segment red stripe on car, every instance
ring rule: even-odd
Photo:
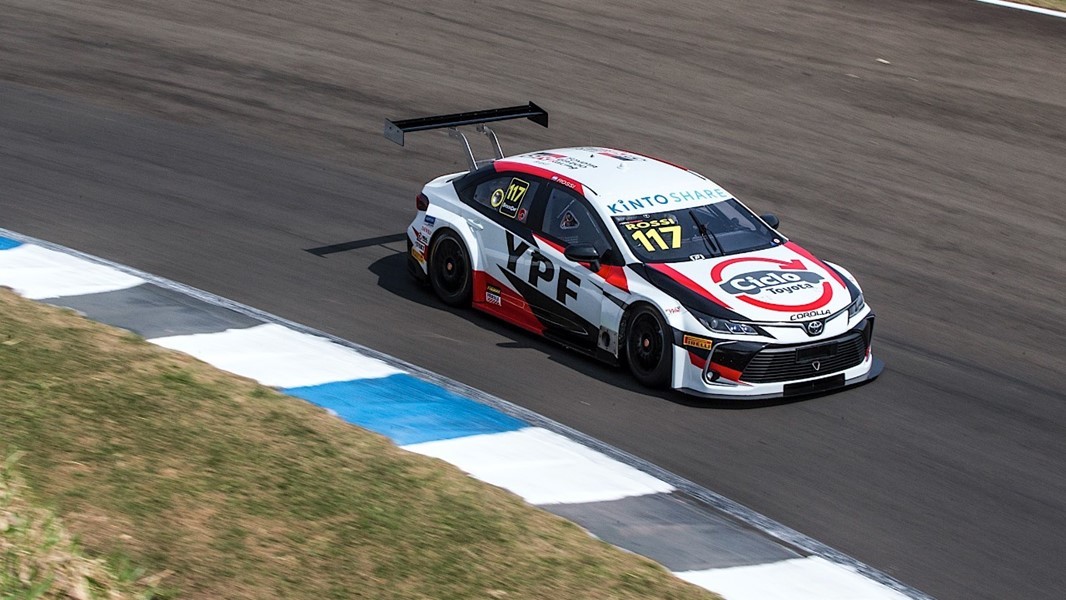
[[[545,168],[540,167],[516,161],[502,160],[498,160],[493,163],[494,167],[497,172],[506,171],[515,171],[540,177],[557,182],[578,192],[579,194],[584,195],[582,184],[570,178]]]
[[[544,325],[533,313],[528,303],[516,292],[483,271],[474,271],[473,293],[472,304],[474,308],[495,316],[535,334],[542,335],[545,329]],[[487,300],[488,285],[499,289],[500,303],[496,304]]]
[[[826,271],[842,286],[846,288],[847,286],[839,274],[816,257],[805,249],[791,241],[790,241],[785,243],[786,247],[818,265]]]
[[[606,281],[605,282],[626,292],[629,291],[627,278],[624,271],[624,267],[615,265],[607,265],[601,263],[601,268],[595,273]],[[542,237],[536,234],[532,234],[538,242],[549,246],[561,254],[565,255],[565,251],[564,247],[557,243]],[[578,263],[588,267],[588,263]]]

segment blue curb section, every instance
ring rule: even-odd
[[[455,394],[439,386],[405,374],[397,374],[382,378],[364,379],[285,389],[284,393],[303,399],[334,412],[344,420],[389,437],[399,446],[484,434],[500,433],[529,427],[525,422],[485,405]]]
[[[0,237],[0,250],[5,250],[17,247],[23,243],[9,238]]]

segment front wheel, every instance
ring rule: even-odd
[[[629,316],[627,330],[625,336],[625,358],[631,372],[640,383],[648,387],[661,388],[668,386],[672,363],[672,344],[670,338],[670,328],[656,310],[646,306],[639,306]]]
[[[441,301],[450,306],[469,306],[472,290],[472,270],[468,252],[462,240],[455,234],[449,231],[445,231],[435,238],[429,250],[429,277],[432,288]]]

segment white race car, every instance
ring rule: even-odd
[[[547,126],[547,113],[532,103],[525,106],[386,122],[386,136],[402,145],[404,132],[446,128],[465,145],[470,170],[442,176],[426,184],[416,201],[417,213],[408,231],[408,268],[414,276],[429,283],[440,300],[451,306],[472,306],[517,326],[603,360],[626,365],[640,383],[713,398],[762,399],[824,392],[875,378],[883,366],[871,353],[874,318],[854,277],[842,267],[822,261],[777,231],[778,219],[772,215],[758,216],[716,183],[691,170],[633,152],[599,147],[562,148],[504,157],[494,133],[482,123],[524,117]],[[458,126],[475,124],[490,138],[496,158],[478,162]]]

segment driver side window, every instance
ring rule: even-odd
[[[541,230],[546,236],[560,243],[565,247],[577,243],[591,243],[602,256],[610,246],[598,223],[598,219],[574,193],[563,188],[552,186],[546,203]]]

